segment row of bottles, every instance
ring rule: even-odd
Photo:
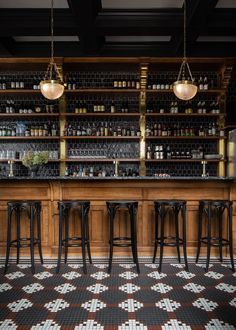
[[[29,80],[28,79],[28,77],[17,75],[6,76],[2,75],[4,76],[0,76],[0,90],[19,89],[24,89],[28,87],[34,89],[40,89],[40,84],[39,84],[41,79],[35,76],[35,78],[34,76],[31,82],[28,82],[27,80],[27,84],[25,83],[25,79]]]
[[[58,134],[58,128],[56,123],[51,123],[51,122],[40,124],[28,124],[20,123],[20,122],[13,125],[8,125],[0,126],[0,136],[3,137],[12,137],[16,136],[23,137],[23,136],[28,137],[36,137],[40,136],[44,137],[49,136],[57,136]]]
[[[173,88],[172,84],[173,84],[174,81],[172,82],[171,83],[169,79],[163,79],[160,81],[154,81],[153,79],[149,79],[147,84],[147,88],[149,89],[158,90],[168,90]],[[212,79],[209,83],[209,80],[207,76],[200,76],[198,80],[197,81],[194,77],[193,80],[194,82],[198,84],[199,90],[206,90],[210,89],[214,87],[214,82]],[[191,80],[189,76],[187,79],[187,80]]]
[[[223,137],[224,136],[224,132],[223,128],[219,128],[219,127],[218,123],[213,122],[209,122],[209,123],[202,125],[198,127],[194,127],[190,125],[187,125],[183,123],[177,123],[173,125],[158,123],[154,123],[153,125],[147,124],[145,131],[145,136],[147,137],[154,136],[158,137],[173,136],[179,137],[200,136],[219,136]]]
[[[170,145],[165,146],[163,145],[157,145],[153,146],[148,146],[147,149],[146,154],[146,158],[147,160],[154,159],[160,159],[158,160],[167,159],[198,159],[196,158],[201,159],[203,158],[203,154],[202,147],[199,147],[198,150],[181,150],[172,149]]]
[[[7,99],[6,102],[6,104],[0,108],[0,113],[12,114],[15,113],[23,114],[42,113],[54,113],[55,111],[55,105],[51,104],[41,105],[37,105],[27,104],[21,103],[20,105],[16,105],[14,100],[12,99]]]
[[[138,170],[138,168],[128,168],[130,167],[123,168],[123,167],[119,169],[117,175],[115,172],[114,166],[103,166],[83,165],[67,165],[65,169],[64,175],[66,176],[81,177],[108,177],[115,176],[132,177],[137,176],[139,175]]]
[[[118,76],[113,82],[113,87],[116,88],[133,89],[139,89],[140,87],[140,82],[136,80],[133,80],[131,77],[127,76],[126,77]]]
[[[129,112],[129,106],[128,101],[124,101],[120,104],[118,105],[112,100],[110,104],[108,106],[102,101],[97,102],[92,105],[92,107],[89,107],[85,101],[80,101],[80,102],[76,104],[74,111],[76,113],[80,113],[95,112],[95,113],[99,112],[116,113],[116,112],[127,113]]]
[[[135,126],[131,126],[127,123],[126,123],[119,125],[119,121],[116,126],[114,122],[109,122],[105,121],[107,122],[81,122],[77,124],[74,124],[66,123],[64,128],[63,135],[66,136],[140,136],[141,134],[140,130],[136,127]]]
[[[220,106],[218,101],[212,101],[208,102],[204,101],[200,101],[195,104],[192,104],[192,101],[188,101],[184,103],[184,106],[176,101],[171,101],[170,104],[161,105],[155,106],[152,102],[148,102],[147,105],[146,112],[149,113],[173,113],[171,114],[184,113],[188,114],[195,113],[201,114],[212,113],[219,114],[220,112]]]

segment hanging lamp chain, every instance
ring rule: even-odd
[[[45,75],[44,80],[52,80],[53,78],[53,70],[56,74],[56,78],[60,80],[62,83],[62,77],[54,60],[54,17],[53,12],[54,4],[54,0],[51,0],[51,42],[51,56],[50,61],[47,68]]]
[[[186,14],[186,0],[184,0],[183,4],[184,10],[184,20],[183,37],[184,50],[182,63],[180,68],[177,80],[186,80],[187,78],[185,74],[185,67],[186,67],[191,81],[193,81],[192,73],[191,73],[189,65],[187,61],[186,52],[186,47],[187,39],[186,34],[187,36],[186,29],[187,31]]]

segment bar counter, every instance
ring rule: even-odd
[[[137,200],[139,204],[137,219],[138,243],[138,252],[140,256],[151,256],[153,252],[154,224],[154,212],[153,201],[159,199],[183,199],[187,201],[187,250],[189,256],[195,256],[196,250],[198,215],[198,204],[200,199],[229,199],[233,201],[233,229],[234,253],[236,253],[236,177],[131,177],[6,177],[0,177],[0,256],[5,256],[5,248],[7,217],[7,202],[11,200],[39,200],[42,204],[41,224],[43,251],[44,256],[56,257],[58,242],[58,210],[57,203],[61,200],[89,200],[91,204],[89,216],[91,248],[94,256],[108,256],[108,220],[106,206],[106,200]],[[115,236],[129,236],[129,231],[126,227],[126,213],[120,211],[117,216],[120,217],[120,224],[116,226]],[[117,255],[130,255],[130,250],[126,248],[120,248],[113,251]],[[74,234],[78,232],[73,213],[70,232]],[[28,224],[23,217],[22,224],[22,231],[27,237]],[[80,255],[80,249],[70,248],[70,256]],[[171,248],[165,248],[165,255],[176,255],[176,251]],[[172,234],[172,224],[168,222],[168,234]],[[22,249],[22,255],[29,255],[29,249]],[[202,247],[202,255],[205,255],[205,247]],[[223,256],[226,256],[228,251],[224,250]],[[212,255],[216,252],[213,248]]]

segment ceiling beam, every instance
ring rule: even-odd
[[[0,36],[34,36],[32,35],[41,36],[51,35],[51,27],[50,10],[46,9],[30,10],[32,9],[0,9]],[[54,16],[54,35],[73,35],[77,27],[74,22],[73,17],[69,9],[55,9]]]
[[[186,40],[187,56],[188,54],[188,40],[195,41],[199,35],[200,31],[204,31],[207,24],[207,19],[210,12],[215,6],[218,0],[210,0],[206,1],[196,0],[187,0],[186,3]],[[184,13],[182,9],[182,34],[175,33],[172,39],[173,48],[175,48],[175,55],[177,56],[183,53],[184,39],[184,33],[183,29],[184,25]]]
[[[101,0],[88,0],[84,1],[72,0],[68,0],[69,7],[73,13],[76,24],[80,27],[78,32],[80,41],[80,46],[84,53],[88,55],[92,55],[98,51],[104,42],[104,38],[96,35],[96,31],[94,23],[98,14],[101,10],[102,6],[101,4]]]

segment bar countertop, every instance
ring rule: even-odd
[[[186,177],[176,176],[164,177],[158,176],[154,177],[148,176],[124,177],[120,176],[106,177],[90,177],[86,176],[82,177],[64,176],[37,176],[33,177],[27,176],[16,176],[10,177],[4,176],[0,176],[0,180],[6,180],[13,181],[11,180],[23,181],[28,180],[26,181],[33,180],[39,181],[42,180],[51,180],[53,181],[58,180],[79,181],[110,181],[114,180],[117,181],[133,181],[138,180],[145,181],[143,180],[154,181],[172,181],[170,180],[177,181],[182,181],[180,180],[187,181],[232,181],[236,180],[236,177],[211,176],[203,177],[190,176]]]

